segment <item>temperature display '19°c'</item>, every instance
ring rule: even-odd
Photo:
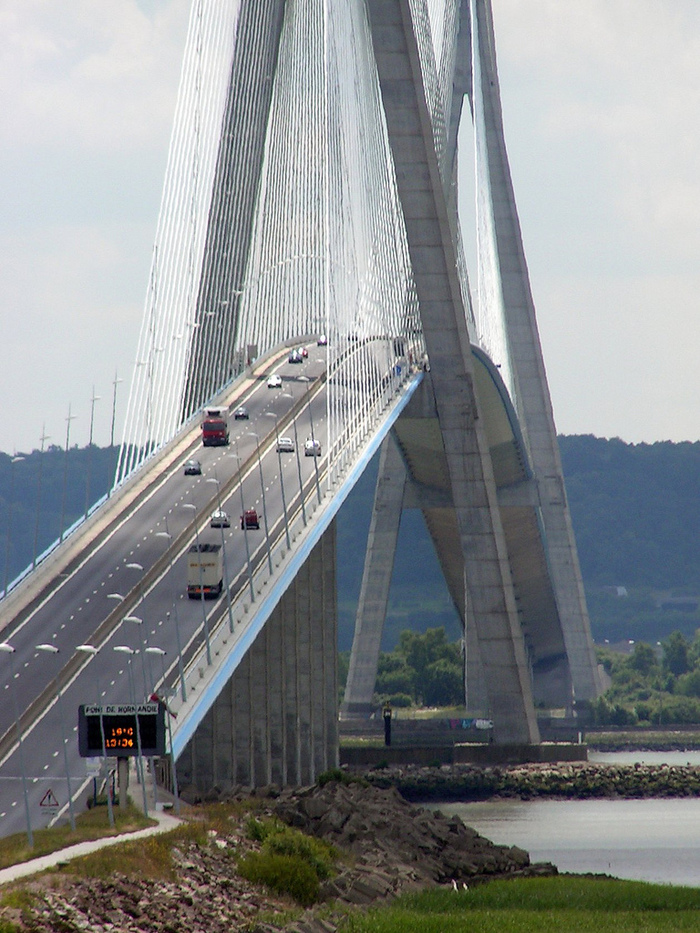
[[[83,705],[79,707],[79,749],[81,757],[100,757],[105,755],[110,757],[135,756],[140,754],[146,757],[165,755],[165,732],[164,709],[160,703],[143,703],[139,704],[113,704],[102,706]]]

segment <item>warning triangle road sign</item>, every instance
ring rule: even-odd
[[[50,790],[49,788],[42,798],[40,802],[40,807],[51,808],[59,808],[59,803],[51,788]]]

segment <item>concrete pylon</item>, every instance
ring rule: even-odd
[[[247,787],[302,785],[313,783],[322,772],[338,766],[337,667],[337,614],[335,526],[334,522],[317,544],[227,684],[218,697],[177,762],[179,787],[192,787],[204,792],[216,788],[223,790],[239,785]]]
[[[487,690],[496,741],[503,744],[539,742],[539,738],[524,643],[518,619],[495,485],[485,434],[479,415],[466,314],[457,269],[457,261],[421,66],[421,60],[410,0],[368,0],[368,12],[384,110],[430,366],[444,456],[447,466],[481,657],[490,674]]]
[[[372,710],[382,633],[386,614],[406,481],[405,467],[393,436],[389,434],[382,444],[372,517],[368,537],[364,568],[344,700],[341,706],[341,718],[368,717]]]
[[[484,235],[490,240],[495,261],[495,289],[490,293],[500,295],[501,309],[488,308],[491,314],[501,312],[505,325],[506,345],[503,349],[508,361],[512,384],[511,393],[534,473],[545,536],[549,569],[557,600],[576,700],[593,700],[601,691],[583,586],[568,505],[554,419],[505,143],[496,59],[491,0],[472,0],[472,39],[479,79],[475,84],[472,105],[479,141],[477,159],[480,183],[489,194],[481,200],[489,207],[484,216]]]

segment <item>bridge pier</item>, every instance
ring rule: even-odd
[[[321,772],[338,766],[337,681],[337,623],[335,526],[333,522],[317,544],[194,735],[177,762],[179,785],[205,795],[216,787],[223,792],[236,786],[259,787],[268,785],[293,786],[313,783]]]

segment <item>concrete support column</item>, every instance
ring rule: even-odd
[[[178,778],[183,789],[192,784],[201,795],[216,787],[223,791],[236,785],[259,787],[274,783],[282,786],[314,783],[320,773],[338,764],[337,630],[335,525],[331,525],[283,596],[178,761]]]
[[[406,482],[406,470],[393,434],[389,434],[382,444],[373,510],[368,537],[364,568],[344,698],[341,708],[342,718],[360,717],[367,718],[371,713],[377,673],[382,634],[387,608]]]

